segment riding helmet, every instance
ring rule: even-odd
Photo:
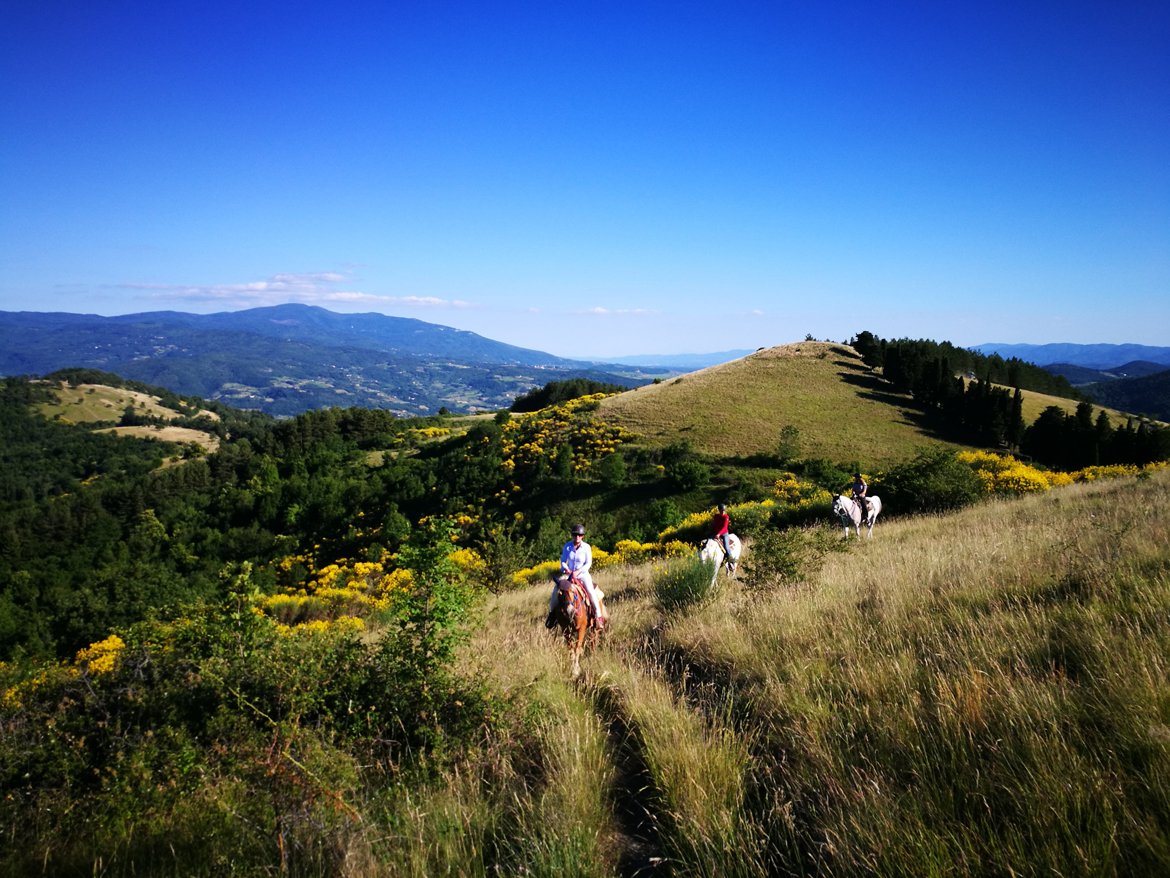
[[[570,529],[571,535],[584,535],[585,531],[583,524],[574,524]]]

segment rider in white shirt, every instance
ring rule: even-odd
[[[583,540],[584,526],[576,523],[570,530],[571,540],[563,547],[560,564],[561,573],[565,575],[575,575],[583,584],[593,606],[599,629],[604,627],[599,597],[589,572],[592,564],[592,553],[591,546]],[[557,588],[554,586],[550,599],[550,621],[555,607]]]

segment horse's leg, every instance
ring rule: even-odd
[[[576,642],[573,651],[573,678],[577,679],[581,672],[579,660],[583,651],[585,638],[587,627],[587,617],[584,617],[584,624],[579,623],[576,632]]]

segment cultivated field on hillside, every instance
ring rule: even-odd
[[[493,825],[516,827],[517,862],[532,874],[691,875],[1164,874],[1170,863],[1170,511],[1164,501],[1170,477],[1160,472],[1149,478],[1084,484],[941,516],[884,522],[849,554],[833,555],[809,581],[754,592],[730,584],[712,602],[687,614],[664,615],[654,603],[651,567],[601,572],[597,581],[609,594],[614,627],[601,651],[585,659],[585,680],[572,686],[564,647],[542,628],[548,591],[540,586],[496,601],[477,640],[478,673],[489,675],[536,720],[525,771],[485,761],[466,776],[446,778],[412,800],[402,817],[415,829],[395,843],[401,875],[474,872],[473,838],[491,838]],[[462,826],[459,843],[444,828]]]
[[[762,350],[741,359],[627,392],[603,401],[600,417],[637,432],[656,445],[689,438],[699,450],[716,455],[748,455],[774,449],[784,426],[796,426],[802,435],[804,456],[841,461],[857,460],[866,467],[905,461],[923,444],[955,445],[939,438],[926,424],[908,397],[897,393],[871,373],[851,347],[821,342],[804,342]]]

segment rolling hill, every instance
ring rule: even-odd
[[[774,449],[784,426],[794,426],[800,431],[805,455],[844,461],[856,459],[865,464],[897,462],[912,456],[916,446],[931,443],[952,445],[935,432],[910,398],[897,393],[869,370],[851,348],[825,342],[802,342],[758,351],[746,357],[606,399],[602,405],[602,416],[644,436],[650,443],[663,444],[688,438],[698,450],[717,455],[748,455]]]
[[[856,460],[864,466],[886,465],[911,458],[918,447],[928,444],[961,447],[952,435],[941,435],[934,420],[908,396],[899,393],[864,365],[853,348],[825,342],[801,342],[758,351],[746,357],[612,397],[602,402],[602,416],[642,435],[650,445],[690,440],[698,450],[714,455],[748,455],[773,450],[785,425],[799,429],[805,456],[840,461]],[[1024,390],[1023,417],[1030,424],[1048,406],[1057,406],[1069,414],[1076,412],[1077,401]],[[1124,418],[1121,412],[1109,411],[1115,423]]]

